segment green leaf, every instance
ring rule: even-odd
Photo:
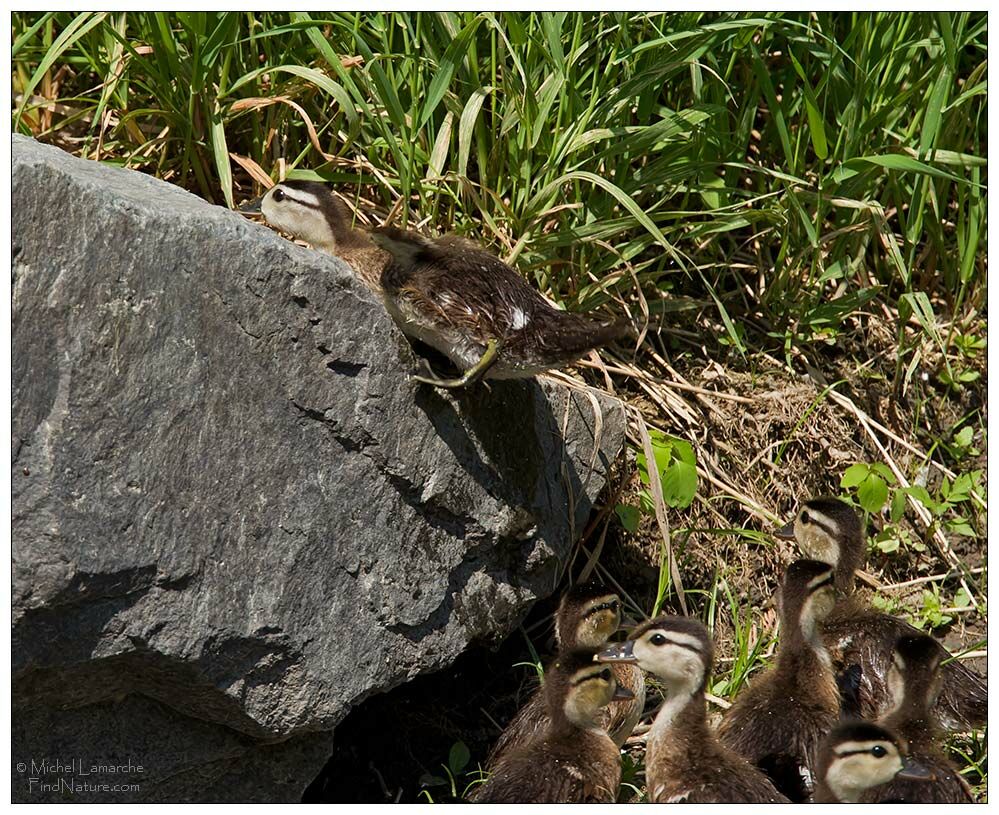
[[[828,150],[823,119],[812,88],[806,77],[804,70],[790,48],[788,54],[795,70],[802,82],[802,88],[805,98],[806,112],[809,124],[809,133],[816,156],[823,161],[828,157]]]
[[[449,768],[454,775],[458,775],[468,764],[470,760],[470,752],[468,747],[461,740],[452,745],[449,753],[448,764]]]
[[[637,532],[641,516],[641,510],[637,507],[624,504],[618,504],[615,508],[615,512],[623,528],[628,532],[633,534]]]
[[[877,513],[884,507],[888,496],[888,488],[884,481],[876,475],[872,474],[859,485],[857,492],[858,501],[865,510],[871,513]]]
[[[696,493],[698,482],[696,467],[683,460],[675,460],[663,477],[662,482],[664,500],[669,506],[682,509],[690,505]]]
[[[459,121],[459,148],[457,172],[459,176],[466,176],[474,126],[486,97],[493,89],[489,87],[482,87],[474,91],[466,103]]]
[[[970,425],[964,427],[954,435],[954,443],[958,446],[964,448],[969,447],[973,440],[974,430]]]
[[[444,95],[454,75],[458,63],[468,57],[468,44],[483,18],[477,15],[451,42],[448,46],[438,65],[438,69],[426,92],[417,129],[422,128],[435,111]]]
[[[870,470],[867,464],[861,463],[855,463],[846,470],[841,478],[840,486],[844,489],[850,489],[859,485],[868,477]]]
[[[870,465],[872,471],[880,476],[888,483],[896,484],[896,477],[890,468],[885,464],[881,462],[875,462]]]
[[[893,154],[856,157],[844,162],[844,167],[856,167],[866,164],[882,167],[886,169],[920,174],[948,180],[963,185],[970,185],[971,182],[958,176],[940,169],[930,164],[908,156]]]

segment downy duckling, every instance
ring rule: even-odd
[[[544,731],[524,745],[507,753],[498,763],[489,778],[472,793],[469,800],[479,803],[613,803],[616,799],[621,773],[619,749],[599,724],[599,711],[616,698],[626,698],[631,694],[625,688],[618,688],[611,667],[593,662],[594,651],[563,652],[547,670],[544,690],[549,719]]]
[[[555,639],[558,652],[582,649],[594,651],[603,647],[621,625],[621,606],[618,594],[592,581],[573,588],[562,597],[555,616]],[[601,725],[619,748],[630,735],[643,712],[645,697],[645,683],[642,671],[634,665],[621,664],[612,666],[617,684],[633,693],[633,698],[616,701],[601,710],[599,716]],[[547,726],[549,719],[543,689],[539,687],[508,724],[493,747],[486,763],[487,768],[495,766],[504,754],[525,744]]]
[[[834,498],[817,498],[804,503],[793,520],[775,534],[782,539],[796,540],[805,556],[829,563],[835,568],[837,588],[842,595],[823,627],[823,638],[832,658],[846,715],[875,720],[885,715],[892,704],[886,677],[896,643],[901,637],[919,635],[919,630],[902,620],[873,609],[862,594],[854,592],[855,573],[864,559],[865,539],[859,516],[847,503]],[[943,689],[934,707],[935,718],[949,731],[962,731],[987,725],[987,689],[985,679],[956,660],[942,666]],[[947,658],[950,654],[938,643],[941,659]]]
[[[662,616],[638,627],[628,640],[599,652],[596,658],[603,663],[636,662],[639,667],[654,674],[664,686],[665,700],[648,734],[645,760],[648,800],[653,803],[785,803],[789,800],[779,793],[768,778],[736,753],[722,745],[711,731],[706,718],[705,694],[713,664],[713,643],[704,624],[689,618]]]
[[[931,773],[906,757],[903,743],[895,734],[881,726],[869,722],[849,721],[838,725],[824,741],[819,755],[818,778],[814,799],[816,803],[858,803],[867,790],[895,779],[928,779]]]
[[[599,323],[553,307],[512,268],[468,239],[448,235],[432,240],[416,233],[392,227],[378,227],[371,232],[375,242],[393,256],[382,277],[386,306],[404,332],[445,354],[464,372],[459,378],[446,380],[430,377],[415,377],[420,381],[440,387],[462,387],[481,379],[526,378],[550,369],[568,365],[592,349],[623,337],[628,329],[624,322]]]
[[[827,651],[822,644],[819,627],[835,603],[833,570],[828,564],[812,560],[798,560],[787,568],[781,590],[780,640],[774,665],[742,691],[722,720],[718,733],[723,744],[737,752],[769,776],[777,790],[794,802],[806,802],[811,793],[819,743],[839,719],[839,698]]]
[[[974,803],[973,793],[954,765],[937,745],[939,733],[931,711],[940,689],[942,652],[934,639],[925,635],[903,637],[897,643],[892,664],[888,669],[887,682],[894,700],[894,708],[880,723],[908,744],[908,756],[930,772],[932,779],[909,780],[897,777],[887,783],[869,790],[860,799],[867,803]]]
[[[373,243],[367,231],[353,228],[351,214],[328,186],[320,182],[296,180],[286,180],[275,185],[256,202],[243,208],[244,212],[261,211],[269,225],[306,242],[316,249],[339,257],[351,266],[365,285],[376,294],[381,294],[381,275],[389,260],[389,255]]]

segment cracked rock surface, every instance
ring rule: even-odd
[[[544,380],[509,381],[448,395],[409,380],[417,365],[413,351],[380,306],[341,261],[291,244],[264,228],[151,177],[80,160],[21,136],[13,136],[12,544],[13,797],[14,801],[296,801],[329,755],[337,723],[364,698],[450,664],[470,642],[497,640],[512,631],[536,599],[549,595],[625,437],[621,406]],[[29,777],[51,784],[67,774],[45,772],[44,759],[132,767],[124,777],[88,776],[89,784],[138,784],[138,791],[42,791]]]

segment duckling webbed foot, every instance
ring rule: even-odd
[[[501,344],[499,340],[488,340],[486,349],[477,363],[467,370],[461,377],[453,379],[442,379],[434,377],[419,375],[412,376],[416,381],[442,388],[458,388],[467,386],[480,381],[487,372],[498,359]]]

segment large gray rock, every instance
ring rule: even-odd
[[[90,163],[16,135],[13,140],[13,800],[296,800],[327,758],[335,725],[364,698],[448,665],[470,642],[504,637],[537,599],[548,595],[623,442],[623,412],[616,402],[599,398],[600,420],[587,396],[547,381],[504,382],[446,395],[408,379],[417,362],[407,342],[344,263],[286,242],[266,229],[149,176]],[[67,792],[57,787],[69,761],[124,766],[124,775],[92,774],[76,783],[138,785],[138,789]]]

